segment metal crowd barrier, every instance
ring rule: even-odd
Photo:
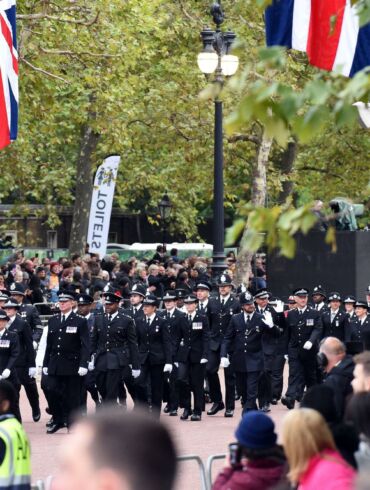
[[[207,479],[204,464],[202,460],[199,456],[195,455],[190,455],[186,456],[179,456],[177,459],[178,462],[185,461],[196,461],[198,465],[200,474],[201,486],[201,490],[210,490],[210,487],[208,487]]]
[[[36,483],[31,485],[31,490],[45,490],[45,485],[43,481],[42,480],[38,480]]]
[[[208,457],[206,464],[206,475],[208,486],[209,484],[208,489],[210,490],[212,486],[212,466],[214,461],[217,460],[225,459],[226,458],[226,454],[215,454],[217,455],[212,455]]]

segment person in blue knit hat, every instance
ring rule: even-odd
[[[265,490],[286,484],[288,467],[283,450],[277,443],[277,437],[273,420],[263,412],[251,411],[245,414],[236,430],[235,435],[237,442],[229,445],[229,454],[223,469],[212,486],[212,490]]]

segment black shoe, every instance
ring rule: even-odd
[[[177,416],[178,414],[177,410],[170,410],[169,412],[169,416]]]
[[[166,405],[163,410],[164,413],[169,413],[170,411],[169,407],[167,406],[169,405]]]
[[[278,403],[278,399],[277,398],[273,398],[271,401],[272,406],[273,405],[277,405]]]
[[[225,407],[224,403],[221,401],[222,402],[214,403],[210,410],[207,411],[207,415],[209,415],[211,416],[216,414],[220,411],[224,409]]]
[[[56,423],[47,428],[47,434],[52,434],[56,432],[61,429],[65,428],[65,424],[63,423],[64,424],[58,423]]]
[[[225,414],[224,412],[224,416],[227,418],[229,418],[233,417],[234,413],[234,410],[232,409],[226,409]]]
[[[201,415],[195,414],[194,413],[191,417],[191,421],[201,421]]]
[[[48,415],[51,415],[51,412],[48,406],[47,408],[46,406],[45,411]]]
[[[212,401],[210,397],[209,393],[205,393],[204,395],[204,399],[205,403],[211,403]]]
[[[296,401],[290,398],[285,396],[281,398],[281,403],[289,409],[289,410],[294,408],[295,402]]]
[[[38,422],[39,421],[41,417],[41,413],[39,409],[38,411],[33,413],[32,415],[33,419],[34,422]]]
[[[265,413],[267,413],[271,411],[270,406],[268,403],[265,403],[260,410]]]
[[[48,428],[54,424],[53,418],[52,416],[46,424],[47,429]]]
[[[180,418],[182,420],[187,420],[191,414],[192,413],[191,410],[187,409],[184,409],[183,413]]]
[[[235,401],[237,401],[241,399],[241,396],[240,395],[236,393],[234,399],[235,397]]]

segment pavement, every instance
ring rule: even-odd
[[[240,420],[241,414],[241,403],[237,400],[235,413],[233,418],[225,418],[224,413],[220,412],[214,416],[207,416],[204,412],[201,422],[181,421],[179,417],[171,417],[166,414],[162,415],[161,420],[169,429],[175,442],[179,455],[199,455],[205,463],[209,455],[224,454],[228,451],[228,443],[235,441],[234,432]],[[42,392],[39,387],[42,416],[40,421],[36,423],[32,421],[32,414],[24,391],[22,388],[20,404],[24,427],[31,441],[33,482],[47,477],[55,472],[58,466],[58,449],[68,436],[67,430],[63,430],[51,435],[46,434],[45,425],[49,417],[45,412],[46,403]],[[197,490],[201,488],[199,470],[195,461],[179,462],[176,490]],[[272,406],[271,416],[275,422],[278,433],[281,429],[281,424],[287,409],[279,403],[277,406]],[[222,466],[222,461],[215,461],[213,475],[214,477]],[[93,402],[89,406],[92,411]],[[211,408],[208,404],[206,409]]]

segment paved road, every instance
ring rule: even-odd
[[[212,417],[204,414],[201,422],[182,421],[177,417],[170,417],[164,413],[161,420],[166,424],[173,436],[178,450],[178,454],[183,455],[196,454],[201,456],[205,462],[209,455],[225,453],[229,442],[234,440],[234,430],[240,419],[241,412],[240,403],[237,401],[237,408],[233,418],[225,418],[222,412]],[[32,455],[33,481],[45,478],[55,472],[58,464],[58,449],[61,444],[68,436],[66,429],[52,435],[47,435],[45,427],[48,417],[44,410],[45,406],[44,398],[40,389],[43,411],[41,420],[37,423],[33,423],[31,411],[23,390],[21,394],[21,408],[24,425],[31,441]],[[180,462],[178,480],[176,490],[200,490],[200,482],[196,462]],[[281,421],[288,410],[280,404],[273,408],[271,415],[277,425],[278,431],[281,426]],[[218,461],[215,465],[215,474],[223,463]]]

